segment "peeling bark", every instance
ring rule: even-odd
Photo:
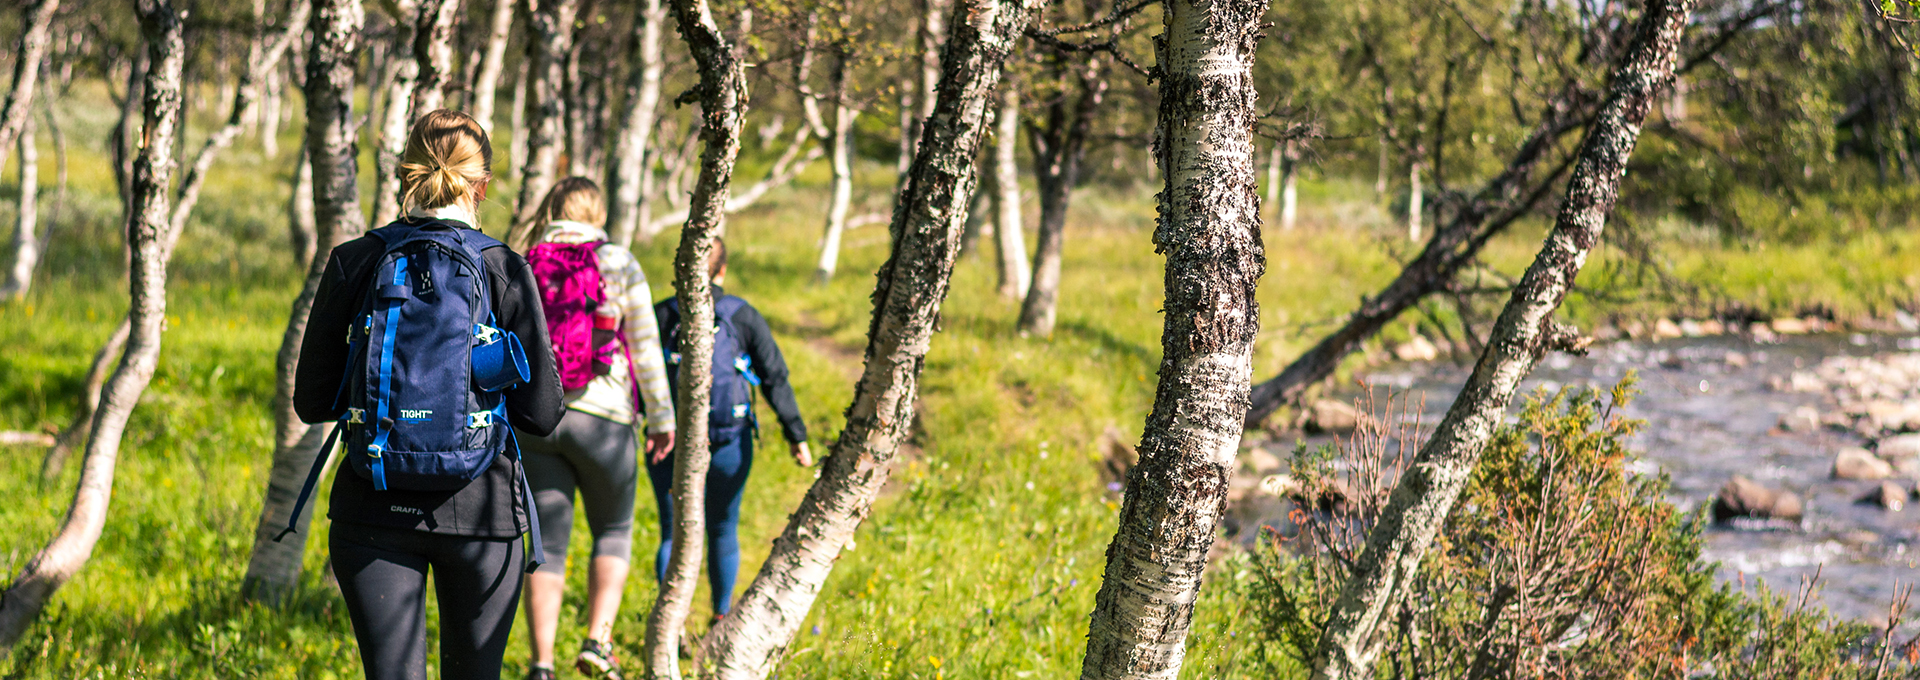
[[[557,181],[558,165],[565,134],[564,108],[565,86],[564,67],[573,47],[574,24],[580,0],[529,0],[532,7],[526,57],[527,71],[522,81],[526,84],[527,116],[525,128],[516,127],[516,133],[525,135],[526,145],[523,151],[519,191],[513,228],[517,232],[533,220],[544,197]]]
[[[28,561],[0,599],[0,656],[9,653],[54,594],[87,563],[104,527],[111,498],[115,467],[126,425],[157,366],[165,317],[169,218],[167,191],[173,168],[174,137],[181,108],[181,74],[185,53],[181,15],[167,0],[141,0],[136,4],[152,67],[148,72],[143,100],[143,143],[134,167],[132,211],[127,215],[132,253],[129,318],[134,329],[121,362],[106,386],[103,402],[94,419],[80,479],[62,527],[49,543]]]
[[[356,127],[352,108],[356,57],[364,16],[360,0],[322,0],[306,24],[313,39],[308,41],[304,89],[307,124],[305,156],[311,172],[312,207],[317,243],[307,266],[306,282],[294,301],[276,360],[275,396],[273,403],[275,427],[273,460],[242,591],[248,599],[278,604],[298,583],[309,516],[296,517],[300,540],[274,542],[274,537],[287,523],[297,494],[317,454],[328,426],[308,427],[291,412],[292,386],[309,313],[326,262],[334,246],[361,235],[366,225],[360,208],[355,155]]]
[[[51,41],[51,26],[53,17],[60,4],[59,0],[29,0],[21,9],[23,30],[14,56],[12,86],[0,108],[0,167],[4,167],[9,148],[13,146],[29,122],[32,102],[42,64]]]
[[[1251,382],[1252,353],[1259,326],[1256,286],[1265,269],[1253,137],[1256,97],[1252,71],[1267,0],[1170,0],[1165,3],[1165,32],[1155,39],[1161,105],[1155,151],[1165,179],[1154,243],[1166,255],[1163,354],[1154,406],[1146,420],[1137,464],[1131,470],[1090,627],[1081,679],[1176,678],[1180,672],[1194,607],[1226,498]]]
[[[651,174],[650,152],[657,120],[663,67],[661,37],[661,29],[667,18],[667,10],[660,0],[642,0],[635,13],[635,31],[633,51],[628,60],[631,66],[626,91],[627,112],[621,132],[617,139],[610,181],[611,193],[608,209],[608,232],[612,240],[624,247],[630,246],[636,231],[650,221],[646,204],[646,175]]]
[[[995,105],[991,98],[1006,58],[1043,2],[1038,0],[963,0],[949,29],[937,98],[892,219],[892,253],[878,273],[865,367],[839,438],[821,464],[821,473],[777,539],[762,569],[728,616],[709,635],[703,647],[719,678],[763,678],[793,638],[825,582],[839,553],[870,510],[912,421],[917,381],[954,268],[980,149]]]
[[[1024,299],[1029,288],[1031,276],[1027,261],[1022,218],[1017,153],[1020,97],[1018,88],[1008,83],[1003,89],[996,124],[994,154],[993,206],[996,212],[995,236],[999,290],[1000,296],[1011,299]]]
[[[704,493],[711,452],[708,436],[708,416],[711,394],[715,314],[708,265],[725,213],[732,173],[741,145],[740,136],[747,104],[747,85],[740,55],[719,29],[705,0],[670,0],[680,34],[689,47],[701,76],[694,91],[699,98],[703,146],[700,169],[675,261],[675,286],[682,316],[677,350],[682,357],[675,374],[678,441],[674,454],[674,477],[671,494],[674,504],[673,546],[666,577],[646,622],[646,644],[649,676],[657,680],[679,680],[679,641],[692,604],[705,550]]]
[[[848,101],[848,80],[847,67],[850,56],[844,48],[836,48],[829,78],[833,94],[832,127],[827,142],[831,149],[831,195],[824,234],[816,269],[816,280],[821,283],[829,281],[835,273],[847,223],[847,214],[851,203],[852,183],[851,171],[854,123],[859,112]]]
[[[412,52],[418,73],[411,95],[409,121],[427,113],[444,107],[446,85],[451,81],[453,66],[453,42],[454,24],[461,8],[460,0],[420,0],[414,19],[415,28]]]
[[[1487,347],[1457,399],[1400,478],[1376,522],[1329,617],[1313,661],[1315,679],[1370,679],[1381,645],[1375,635],[1436,536],[1522,380],[1548,350],[1574,351],[1585,345],[1574,330],[1551,319],[1601,234],[1644,121],[1660,91],[1672,80],[1679,44],[1693,0],[1655,0],[1647,5],[1612,76],[1609,93],[1584,138],[1552,231],[1518,284],[1490,334]]]

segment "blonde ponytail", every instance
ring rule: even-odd
[[[457,111],[442,108],[422,116],[413,124],[398,172],[402,183],[402,206],[429,209],[458,204],[473,209],[476,191],[491,181],[492,149],[486,133],[472,117]]]

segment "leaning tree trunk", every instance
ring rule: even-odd
[[[850,56],[844,47],[836,47],[829,78],[833,98],[831,134],[827,141],[831,148],[831,195],[824,234],[816,269],[816,280],[823,284],[830,280],[836,271],[852,195],[852,136],[858,111],[848,102],[848,80],[847,67]]]
[[[658,112],[662,71],[661,29],[667,17],[666,9],[660,0],[642,0],[635,12],[635,31],[633,51],[628,61],[631,66],[626,91],[627,114],[617,139],[609,184],[612,192],[608,207],[608,231],[611,240],[623,247],[630,245],[637,230],[649,221],[645,205],[645,175],[651,174],[650,149]]]
[[[288,207],[289,242],[294,254],[294,261],[297,265],[311,262],[318,241],[313,206],[314,198],[313,175],[304,137],[297,154]]]
[[[57,437],[55,443],[44,456],[41,471],[42,480],[50,483],[63,473],[64,467],[72,452],[85,444],[110,371],[116,365],[131,332],[130,322],[124,317],[97,352],[83,383],[82,400],[73,420]]]
[[[165,321],[169,216],[167,193],[173,166],[174,137],[181,106],[181,72],[185,54],[181,16],[168,0],[141,0],[138,4],[140,23],[152,63],[144,92],[142,147],[134,168],[132,212],[127,216],[132,250],[129,318],[134,329],[121,362],[106,386],[104,400],[94,420],[81,476],[62,528],[45,547],[29,560],[0,599],[0,656],[12,650],[55,593],[82,568],[89,559],[106,523],[118,453],[129,418],[156,369]]]
[[[20,37],[14,59],[12,87],[0,108],[0,167],[4,166],[8,149],[14,144],[28,124],[33,96],[43,61],[50,42],[52,20],[61,0],[29,0],[22,8],[22,23],[25,29]]]
[[[454,23],[461,8],[460,0],[419,0],[419,5],[414,17],[415,27],[412,54],[418,72],[410,98],[411,119],[442,108],[445,100],[445,90],[452,77]]]
[[[557,180],[558,162],[564,140],[564,69],[568,55],[572,50],[574,23],[580,0],[529,0],[532,6],[526,60],[528,67],[524,80],[527,85],[528,110],[524,133],[526,142],[520,174],[520,183],[513,230],[518,231],[533,220],[544,197]]]
[[[1089,62],[1078,83],[1080,91],[1071,111],[1067,111],[1065,101],[1051,104],[1046,127],[1033,130],[1035,174],[1040,195],[1040,223],[1033,263],[1031,284],[1026,292],[1018,320],[1020,333],[1047,337],[1051,335],[1056,321],[1067,212],[1086,152],[1093,119],[1103,98],[1107,85],[1096,57]]]
[[[679,363],[676,372],[677,430],[681,433],[674,455],[672,551],[667,573],[647,622],[646,641],[648,675],[656,680],[679,680],[679,639],[692,605],[705,547],[705,483],[711,455],[708,434],[708,413],[711,396],[715,312],[708,265],[723,220],[747,102],[746,80],[740,57],[714,21],[706,0],[671,0],[675,20],[700,72],[699,97],[703,144],[699,174],[675,262],[675,285],[680,307]]]
[[[981,144],[993,114],[992,94],[1007,56],[1040,6],[1042,0],[964,0],[957,16],[967,17],[950,25],[936,104],[892,219],[892,253],[878,273],[865,367],[840,436],[825,459],[819,476],[776,541],[762,569],[736,605],[705,640],[706,657],[721,678],[763,678],[793,638],[825,582],[838,555],[871,508],[913,419],[916,385],[956,260]]]
[[[38,153],[30,120],[22,128],[18,137],[19,151],[19,195],[16,228],[13,238],[14,260],[8,271],[6,283],[0,285],[0,301],[23,299],[29,291],[43,241],[38,234]]]
[[[472,92],[471,111],[474,117],[487,132],[492,133],[495,103],[499,81],[505,65],[505,58],[512,22],[514,0],[495,0],[491,15],[485,51],[480,63]]]
[[[413,53],[414,37],[418,27],[414,24],[416,0],[400,0],[390,8],[396,10],[393,19],[395,36],[386,51],[389,56],[383,87],[376,87],[373,91],[384,90],[384,94],[378,94],[383,100],[379,117],[378,140],[374,148],[375,170],[372,223],[385,225],[397,218],[402,208],[398,203],[401,185],[398,171],[412,119],[410,105],[421,68]]]
[[[1023,230],[1017,152],[1020,96],[1017,88],[1009,84],[1002,91],[995,135],[994,162],[993,203],[997,210],[996,234],[999,292],[1003,298],[1024,299],[1031,284]]]
[[[1427,296],[1450,286],[1457,272],[1476,257],[1487,242],[1542,201],[1567,167],[1563,164],[1541,177],[1535,173],[1555,150],[1561,137],[1582,124],[1589,108],[1572,103],[1584,97],[1577,79],[1567,81],[1565,90],[1549,100],[1538,123],[1516,150],[1505,169],[1470,199],[1460,203],[1450,220],[1425,243],[1419,255],[1377,294],[1366,297],[1345,323],[1288,365],[1279,375],[1255,386],[1247,416],[1247,427],[1256,427],[1282,405],[1299,400],[1308,388],[1334,373],[1342,360],[1399,315]]]
[[[1585,343],[1574,330],[1550,318],[1569,290],[1592,248],[1598,243],[1643,122],[1660,90],[1671,81],[1679,44],[1693,0],[1656,0],[1648,4],[1613,75],[1608,96],[1586,133],[1552,231],[1518,284],[1490,334],[1487,347],[1459,396],[1400,478],[1351,568],[1351,576],[1329,616],[1313,660],[1313,678],[1352,680],[1371,678],[1381,644],[1375,635],[1436,536],[1522,380],[1548,350],[1576,350]]]
[[[293,304],[276,361],[276,390],[274,399],[275,437],[271,468],[242,591],[247,598],[272,603],[281,602],[297,583],[302,564],[308,517],[295,518],[301,540],[274,541],[279,529],[286,526],[299,489],[317,454],[328,426],[308,427],[292,412],[292,389],[299,353],[313,299],[332,247],[357,236],[366,228],[358,197],[355,155],[356,123],[352,106],[356,57],[364,16],[360,0],[323,0],[310,17],[307,28],[314,38],[308,41],[304,90],[307,124],[305,158],[310,162],[312,203],[317,245],[307,265],[306,282]]]
[[[1180,672],[1191,620],[1219,520],[1224,515],[1229,481],[1241,435],[1259,320],[1256,285],[1264,270],[1253,130],[1257,118],[1253,66],[1268,0],[1170,0],[1164,4],[1165,32],[1156,40],[1160,102],[1156,151],[1164,179],[1154,244],[1166,255],[1163,354],[1154,406],[1146,420],[1137,463],[1127,474],[1127,489],[1091,621],[1081,679],[1176,678]]]

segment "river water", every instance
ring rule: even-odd
[[[1762,344],[1742,335],[1658,341],[1619,341],[1595,345],[1587,357],[1551,354],[1523,385],[1523,395],[1539,387],[1586,386],[1607,390],[1631,370],[1638,372],[1640,393],[1624,414],[1647,423],[1631,443],[1642,459],[1634,464],[1636,473],[1663,471],[1671,478],[1670,501],[1688,511],[1705,506],[1734,473],[1797,493],[1806,501],[1805,519],[1797,526],[1714,525],[1706,535],[1707,559],[1720,562],[1721,581],[1763,582],[1777,592],[1790,592],[1818,571],[1820,600],[1836,615],[1863,620],[1884,620],[1896,584],[1920,581],[1920,507],[1894,512],[1857,501],[1879,483],[1829,479],[1835,451],[1865,443],[1860,434],[1824,428],[1808,432],[1782,432],[1777,426],[1782,415],[1808,405],[1827,413],[1839,407],[1832,393],[1784,391],[1769,387],[1830,357],[1896,354],[1920,346],[1914,337],[1886,335],[1825,334],[1784,337]],[[1440,420],[1471,368],[1436,362],[1387,365],[1361,375],[1369,385],[1404,394],[1428,427]]]

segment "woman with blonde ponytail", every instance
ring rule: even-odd
[[[430,571],[440,612],[440,678],[498,680],[528,561],[521,534],[540,532],[526,500],[525,472],[507,429],[493,423],[500,416],[515,430],[540,437],[552,432],[562,417],[562,395],[533,273],[522,256],[478,232],[477,210],[491,179],[491,145],[480,125],[464,113],[438,109],[415,121],[400,165],[404,218],[332,250],[311,313],[297,371],[294,399],[297,414],[308,423],[341,422],[347,461],[334,477],[329,515],[331,560],[357,639],[367,679],[426,678],[425,588]],[[491,309],[486,325],[408,326],[410,333],[439,333],[475,349],[452,356],[418,354],[392,361],[395,323],[439,323],[435,306],[465,294],[469,309]],[[422,483],[390,475],[420,450],[388,443],[445,431],[464,448],[461,461],[473,460],[477,476]],[[481,348],[503,334],[524,346],[525,371],[496,385],[482,383]],[[418,365],[433,362],[472,362],[472,385],[433,383],[401,390],[387,387],[388,376],[441,370],[466,382],[469,365]],[[465,399],[489,399],[491,411],[440,413],[407,403],[453,394]],[[451,267],[444,243],[463,244],[479,252],[481,278]],[[377,393],[383,413],[390,398],[396,411],[388,416],[351,406],[368,393]],[[386,311],[384,336],[374,329],[373,304]],[[360,460],[388,461],[369,476]],[[384,342],[380,361],[373,361],[372,341]],[[435,243],[407,240],[431,231]],[[376,272],[395,278],[374,282]]]

